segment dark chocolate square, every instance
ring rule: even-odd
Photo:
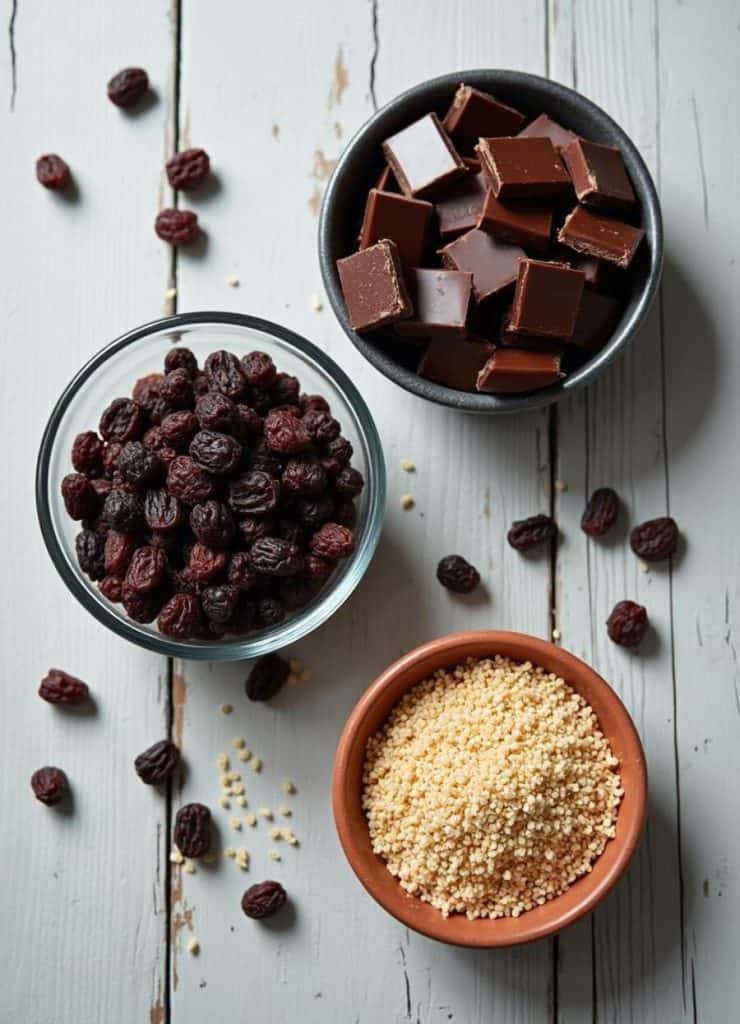
[[[473,279],[473,294],[477,303],[481,303],[499,294],[516,281],[519,270],[519,261],[526,257],[525,251],[519,247],[498,242],[485,232],[478,229],[473,229],[442,248],[440,252],[444,265],[448,268],[472,273]]]
[[[547,351],[529,351],[511,348],[505,349],[497,349],[491,356],[477,375],[476,390],[494,393],[520,393],[541,389],[557,382],[564,376],[560,369],[561,355],[555,346],[550,346]]]
[[[517,137],[548,137],[557,150],[562,151],[577,138],[575,134],[543,113],[518,133]]]
[[[371,189],[369,192],[359,239],[359,247],[362,251],[382,239],[389,239],[395,242],[402,263],[407,266],[418,266],[422,261],[429,224],[434,210],[431,203],[395,193]]]
[[[525,120],[524,115],[517,110],[498,101],[492,96],[462,83],[458,88],[443,123],[454,142],[463,152],[471,152],[480,137],[507,136],[516,134]]]
[[[513,331],[551,338],[566,339],[572,337],[580,305],[585,282],[585,273],[560,263],[526,259],[521,262],[514,297],[510,326]]]
[[[487,189],[487,182],[478,162],[464,158],[469,171],[466,175],[445,187],[435,201],[440,236],[446,241],[476,227]]]
[[[425,196],[440,190],[445,184],[465,173],[466,168],[435,113],[430,113],[413,123],[382,143],[385,156],[403,192],[410,196]]]
[[[544,197],[567,193],[571,187],[571,180],[558,154],[549,138],[543,137],[519,137],[513,138],[481,138],[476,149],[494,194],[500,198]]]
[[[585,207],[579,205],[567,216],[558,234],[558,241],[578,252],[611,262],[624,269],[628,267],[644,235],[643,230],[610,217],[592,212]]]
[[[494,350],[494,346],[485,342],[460,339],[452,341],[435,339],[431,341],[420,362],[417,371],[419,376],[454,389],[472,391],[476,388],[477,376]]]
[[[395,243],[389,240],[381,240],[377,244],[343,259],[337,260],[337,269],[352,328],[358,331],[374,329],[397,321],[410,315],[413,311],[404,282],[400,260]]]
[[[577,139],[563,151],[563,159],[570,174],[579,201],[594,206],[619,209],[626,209],[635,203],[635,195],[624,165],[621,152],[615,147],[598,144],[582,139]]]
[[[541,201],[524,199],[502,200],[498,198],[489,190],[484,201],[477,226],[499,240],[541,252],[548,250],[552,231],[553,215],[551,206]]]
[[[472,284],[472,274],[457,271],[430,269],[411,269],[406,272],[406,282],[414,310],[412,317],[397,324],[396,329],[400,335],[433,338],[460,338],[465,336],[468,308],[470,303]]]

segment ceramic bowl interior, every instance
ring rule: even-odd
[[[452,73],[421,83],[397,97],[372,116],[347,145],[328,184],[323,201],[319,231],[319,256],[323,280],[332,308],[349,339],[380,372],[409,391],[437,403],[472,412],[499,413],[542,407],[593,381],[636,333],[648,312],[659,283],[663,251],[663,239],[660,206],[651,176],[637,149],[625,132],[600,108],[576,91],[538,76],[515,71],[478,69]],[[349,323],[336,269],[336,260],[355,251],[368,189],[373,187],[384,164],[380,143],[431,110],[443,117],[460,82],[474,86],[521,110],[530,119],[543,111],[581,136],[620,148],[641,208],[634,219],[647,233],[628,271],[620,272],[624,311],[608,343],[586,363],[573,369],[562,382],[536,392],[500,396],[455,390],[418,377],[414,371],[419,357],[412,346],[401,343],[391,329],[362,334],[355,332]]]
[[[368,689],[351,713],[339,741],[333,774],[333,808],[340,840],[351,867],[370,895],[401,923],[432,938],[457,945],[485,948],[507,946],[532,941],[557,933],[593,909],[617,882],[632,859],[645,821],[647,805],[647,776],[644,754],[635,726],[617,695],[593,669],[563,649],[534,637],[503,631],[480,631],[450,635],[417,648],[389,667]],[[489,657],[499,653],[520,662],[529,661],[559,675],[591,705],[619,763],[624,795],[619,810],[615,835],[589,873],[576,881],[564,894],[515,918],[469,920],[460,914],[444,918],[435,908],[406,893],[371,848],[366,819],[361,804],[361,775],[367,738],[381,726],[403,693],[441,667],[452,667],[470,657]]]
[[[64,391],[52,413],[40,446],[36,483],[37,510],[46,546],[60,575],[77,599],[104,625],[141,646],[169,656],[211,661],[248,659],[285,646],[314,630],[340,607],[361,580],[379,541],[385,505],[385,469],[379,436],[365,402],[342,370],[318,348],[289,330],[271,322],[235,313],[187,313],[140,327],[110,343],[83,367]],[[365,477],[365,488],[356,501],[356,552],[340,566],[318,595],[306,606],[275,627],[238,638],[214,641],[176,641],[161,635],[154,624],[140,625],[128,619],[121,606],[107,601],[79,569],[75,554],[75,538],[80,526],[67,517],[60,493],[60,482],[71,469],[70,452],[75,435],[83,430],[96,429],[103,409],[116,397],[130,395],[136,379],[161,369],[166,352],[175,343],[192,348],[201,366],[210,352],[224,348],[241,355],[258,348],[270,353],[279,369],[298,377],[304,392],[324,395],[354,448],[353,464]]]

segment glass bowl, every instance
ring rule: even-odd
[[[319,627],[345,602],[363,577],[379,541],[385,506],[385,468],[379,435],[365,402],[345,373],[324,353],[302,337],[277,324],[255,317],[233,313],[202,312],[183,314],[155,321],[130,331],[104,347],[76,375],[63,392],[51,414],[41,442],[36,471],[36,505],[42,533],[48,552],[67,587],[92,615],[117,634],[141,646],[167,656],[195,660],[226,661],[252,658],[289,645]],[[258,348],[271,354],[279,370],[298,376],[303,392],[323,394],[354,448],[353,464],[365,477],[365,488],[356,501],[355,554],[340,565],[313,601],[276,626],[233,639],[177,641],[159,634],[155,624],[140,625],[129,619],[120,605],[109,602],[78,568],[74,540],[81,526],[68,517],[60,493],[61,479],[72,470],[70,454],[74,438],[80,431],[96,429],[103,409],[116,397],[129,395],[137,378],[162,369],[164,357],[173,343],[185,345],[194,352],[201,366],[211,351],[224,348],[241,355]]]

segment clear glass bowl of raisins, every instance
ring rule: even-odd
[[[107,345],[80,370],[58,400],[42,438],[36,473],[37,510],[45,544],[60,575],[75,597],[104,625],[138,645],[168,656],[202,660],[238,660],[256,657],[291,644],[323,624],[351,594],[366,571],[380,537],[385,505],[385,469],[379,435],[365,402],[345,373],[319,348],[280,325],[246,315],[208,312],[182,314],[136,328]]]

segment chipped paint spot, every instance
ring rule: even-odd
[[[309,197],[308,202],[309,207],[314,217],[318,217],[321,204],[322,195],[321,191],[317,185],[314,185],[312,196]]]
[[[490,496],[490,487],[486,487],[484,494],[483,514],[486,518],[490,518],[491,513]]]
[[[190,907],[183,898],[182,868],[178,865],[173,868],[173,878],[171,894],[172,917],[171,926],[171,942],[172,984],[173,990],[177,989],[179,980],[178,967],[178,957],[181,952],[181,933],[185,928],[192,933],[194,929],[193,918],[194,907]]]
[[[183,740],[185,707],[187,698],[187,688],[184,676],[176,672],[173,673],[172,694],[174,712],[173,723],[173,739],[177,746],[182,749]]]
[[[327,158],[322,148],[314,150],[314,160],[312,172],[312,177],[318,181],[324,181],[329,178],[336,166],[338,160]]]
[[[709,879],[704,879],[702,886],[703,894],[705,898],[709,897]]]
[[[340,46],[338,50],[336,59],[334,65],[333,79],[329,94],[328,103],[328,109],[332,109],[336,105],[341,104],[344,93],[348,87],[349,83],[349,78],[347,69],[344,64],[342,47]]]
[[[191,120],[189,107],[186,107],[183,122],[183,126],[181,142],[181,149],[183,150],[191,148],[190,133],[190,124]]]
[[[277,141],[279,141],[280,133],[280,127],[278,123],[273,123],[271,131],[272,137]]]

